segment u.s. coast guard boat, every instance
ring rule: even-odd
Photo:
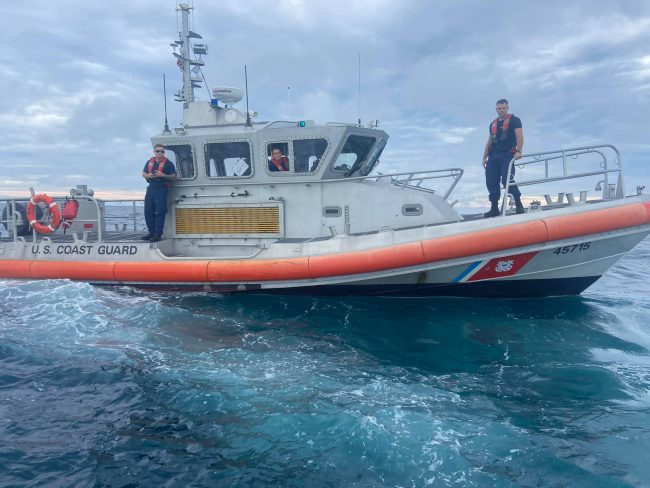
[[[6,201],[2,215],[4,227],[0,245],[0,279],[69,279],[100,285],[127,285],[140,288],[190,291],[408,296],[543,296],[581,293],[650,232],[650,200],[638,186],[635,196],[625,196],[622,161],[617,148],[607,145],[575,148],[528,155],[517,161],[520,175],[533,175],[518,181],[519,187],[564,182],[570,191],[552,197],[548,193],[529,205],[524,215],[509,212],[505,196],[500,217],[486,219],[458,214],[449,200],[464,171],[459,168],[389,174],[372,173],[389,138],[385,131],[356,124],[317,124],[311,121],[250,122],[250,113],[232,107],[242,98],[242,92],[231,88],[214,88],[212,101],[198,101],[193,90],[201,84],[196,72],[208,47],[187,27],[191,6],[179,5],[183,26],[173,52],[183,72],[183,86],[176,99],[183,103],[183,123],[172,132],[166,129],[152,138],[152,144],[163,144],[179,175],[169,192],[164,238],[155,244],[140,240],[137,215],[142,203],[132,202],[133,214],[117,224],[113,212],[125,212],[124,202],[99,201],[87,187],[78,187],[65,196],[51,196],[41,193]],[[273,171],[269,159],[274,148],[284,152],[289,171]],[[597,179],[598,194],[590,196],[584,186],[589,179]]]

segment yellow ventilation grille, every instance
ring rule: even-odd
[[[176,208],[176,234],[280,234],[280,228],[279,207],[231,207],[227,208]]]

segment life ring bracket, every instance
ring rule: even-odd
[[[27,219],[30,225],[37,233],[46,235],[55,232],[61,223],[61,211],[58,205],[54,199],[45,194],[38,194],[31,198],[27,206]],[[47,219],[49,219],[49,223],[41,223],[36,217],[36,208],[40,202],[45,205],[45,214]]]

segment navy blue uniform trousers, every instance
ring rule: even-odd
[[[500,199],[500,184],[505,188],[506,182],[508,177],[507,173],[509,164],[513,157],[512,153],[508,152],[502,152],[490,153],[485,171],[486,180],[486,184],[489,194],[489,200],[493,203],[498,203]],[[521,193],[516,185],[509,185],[509,192],[517,199],[521,197]],[[510,176],[510,182],[514,181],[515,168],[513,164]]]
[[[145,221],[150,235],[154,235],[161,236],[163,232],[165,216],[167,209],[167,188],[163,187],[154,187],[148,186],[145,196],[144,209]]]

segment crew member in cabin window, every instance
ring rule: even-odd
[[[268,165],[269,171],[274,172],[285,172],[290,170],[290,164],[288,159],[282,154],[282,150],[279,148],[274,148],[271,155],[271,159],[269,159]]]
[[[141,239],[157,242],[161,240],[163,232],[165,216],[167,209],[167,193],[172,181],[177,178],[176,169],[173,163],[165,157],[165,149],[163,145],[157,144],[154,148],[154,155],[145,163],[142,175],[148,184],[145,196],[144,209],[145,220],[149,233]]]
[[[489,136],[485,148],[483,158],[483,165],[485,169],[486,184],[489,194],[489,200],[491,204],[490,210],[484,214],[486,218],[500,215],[498,204],[500,197],[500,183],[504,188],[509,177],[510,182],[514,181],[515,168],[513,164],[511,174],[507,175],[511,159],[521,159],[524,140],[522,124],[519,118],[508,113],[509,106],[507,99],[500,99],[496,103],[497,118],[493,120],[489,127]],[[521,200],[521,193],[517,186],[511,184],[508,189],[515,201],[517,215],[525,212]]]

